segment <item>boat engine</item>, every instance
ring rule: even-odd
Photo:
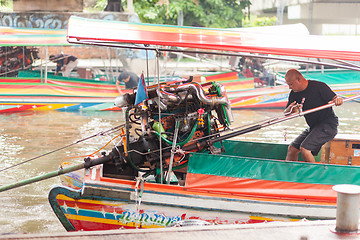
[[[122,141],[111,151],[112,160],[104,165],[103,176],[127,179],[133,179],[139,175],[150,176],[155,176],[156,181],[160,182],[161,169],[164,173],[169,170],[175,173],[178,179],[183,179],[186,169],[189,152],[208,151],[215,153],[221,153],[222,149],[209,145],[207,140],[218,137],[220,130],[228,128],[233,120],[230,106],[224,86],[215,82],[201,84],[188,80],[163,83],[147,87],[148,99],[135,106],[136,88],[133,93],[120,96],[115,101],[116,106],[122,108],[125,112],[126,127],[123,132]]]

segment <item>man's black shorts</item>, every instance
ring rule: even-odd
[[[337,133],[337,125],[333,124],[323,123],[317,125],[312,128],[308,128],[301,133],[291,144],[291,146],[295,147],[296,149],[300,150],[300,146],[306,149],[311,151],[314,156],[316,156],[321,149],[322,145],[323,145],[327,142],[333,139]]]

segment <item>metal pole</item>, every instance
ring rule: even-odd
[[[41,57],[40,60],[40,68],[41,80],[40,78],[42,84],[43,82],[43,61]],[[41,49],[43,49],[42,47]]]
[[[163,181],[163,163],[162,146],[162,142],[160,137],[159,139],[159,146],[160,150],[159,154],[160,158],[160,175],[161,179],[160,182],[162,185]],[[158,84],[158,88],[160,91],[160,62],[159,64],[160,52],[158,51],[156,51],[156,72]],[[162,129],[161,124],[162,126],[161,119],[161,110],[160,106],[161,102],[160,101],[160,96],[158,100],[159,103],[158,107],[159,125],[159,133],[161,137],[162,135]]]
[[[7,51],[8,53],[8,48],[9,47],[5,46],[5,62],[7,62],[8,56]],[[4,77],[8,77],[8,71],[9,71],[7,67],[6,68],[5,72],[6,70],[6,76]]]
[[[337,185],[333,186],[333,190],[337,192],[337,200],[336,223],[336,227],[335,231],[342,233],[350,233],[358,231],[359,217],[359,208],[360,190],[360,186],[356,185],[346,184]]]
[[[111,160],[111,156],[106,156],[104,157],[98,158],[94,160],[90,160],[83,163],[66,168],[62,168],[58,170],[41,175],[18,182],[4,186],[0,187],[0,192],[1,192],[19,187],[33,183],[51,178],[57,176],[61,175],[78,170],[85,168],[88,168],[97,165],[102,164],[110,160]]]
[[[47,79],[48,67],[47,61],[48,57],[48,46],[46,46],[46,50],[45,57],[46,61],[44,62],[46,62],[45,69],[45,81],[43,82],[47,83]]]
[[[145,52],[146,50],[146,60],[147,74],[147,85],[149,86],[150,85],[149,82],[149,60],[148,51],[146,48]]]
[[[169,167],[167,175],[167,184],[170,184],[170,180],[173,164],[174,157],[175,153],[176,146],[178,134],[180,123],[179,119],[178,121],[177,119],[175,125],[175,130],[174,134],[172,147],[171,152]]]
[[[23,53],[23,58],[22,61],[23,59],[22,63],[23,61],[22,68],[23,72],[25,69],[25,46],[22,47]]]
[[[114,81],[113,68],[112,68],[111,53],[111,48],[107,48],[107,52],[109,61],[110,74],[111,80],[112,83]]]

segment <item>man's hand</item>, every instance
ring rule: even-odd
[[[335,96],[332,101],[328,102],[331,103],[335,103],[336,106],[339,106],[343,104],[343,98],[341,97]]]
[[[297,109],[299,108],[295,107],[297,104],[295,100],[294,102],[293,102],[290,104],[289,105],[284,111],[285,116],[290,115],[288,114],[294,113],[299,110]]]
[[[289,105],[284,111],[284,115],[286,116],[291,114],[294,113],[300,113],[298,112],[302,111],[303,103],[305,99],[304,98],[301,104],[299,104],[295,101],[290,104]]]

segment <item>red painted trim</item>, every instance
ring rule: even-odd
[[[301,184],[292,186],[296,189],[286,188],[286,190],[293,190],[295,194],[286,194],[282,192],[283,195],[276,196],[275,194],[265,194],[254,192],[251,193],[241,189],[237,192],[232,191],[236,185],[232,185],[235,180],[244,181],[244,179],[234,178],[225,179],[224,184],[229,186],[229,191],[220,191],[213,189],[209,185],[205,188],[198,188],[194,186],[185,185],[185,187],[180,186],[151,183],[144,183],[144,190],[149,191],[172,193],[176,194],[189,195],[205,196],[227,198],[231,197],[232,198],[248,200],[253,200],[269,202],[282,202],[287,203],[289,202],[302,204],[305,203],[304,198],[306,198],[306,204],[325,205],[334,205],[336,202],[336,193],[331,190],[331,185],[321,185],[307,184],[307,186],[310,190],[313,188],[315,192],[314,194],[320,194],[316,191],[322,191],[325,189],[327,193],[330,190],[333,195],[329,195],[328,199],[325,197],[321,199],[311,196],[311,193],[306,190],[310,195],[303,195],[307,197],[296,196],[297,190],[301,190]],[[136,183],[135,181],[119,179],[115,179],[100,177],[100,182],[105,182],[117,184],[128,185],[129,188],[134,188]],[[273,187],[282,182],[274,182],[262,180],[252,180],[258,183],[262,181],[271,183]],[[205,182],[210,179],[215,179],[214,176],[203,175]],[[191,179],[191,173],[187,173],[187,181]],[[266,191],[266,188],[262,189],[260,186],[258,190],[262,190]],[[219,181],[224,177],[219,176]],[[213,180],[215,184],[217,181]],[[264,187],[267,184],[263,184]]]
[[[19,112],[28,110],[32,110],[33,109],[33,105],[20,105],[19,103],[19,107],[15,107],[6,109],[0,109],[0,113],[6,113]],[[38,108],[38,107],[42,107],[46,105],[34,105]]]
[[[74,227],[75,227],[76,231],[84,230],[85,231],[107,230],[117,230],[121,228],[130,229],[134,229],[137,227],[132,227],[126,226],[119,224],[118,225],[102,223],[86,221],[70,219],[69,220]]]

